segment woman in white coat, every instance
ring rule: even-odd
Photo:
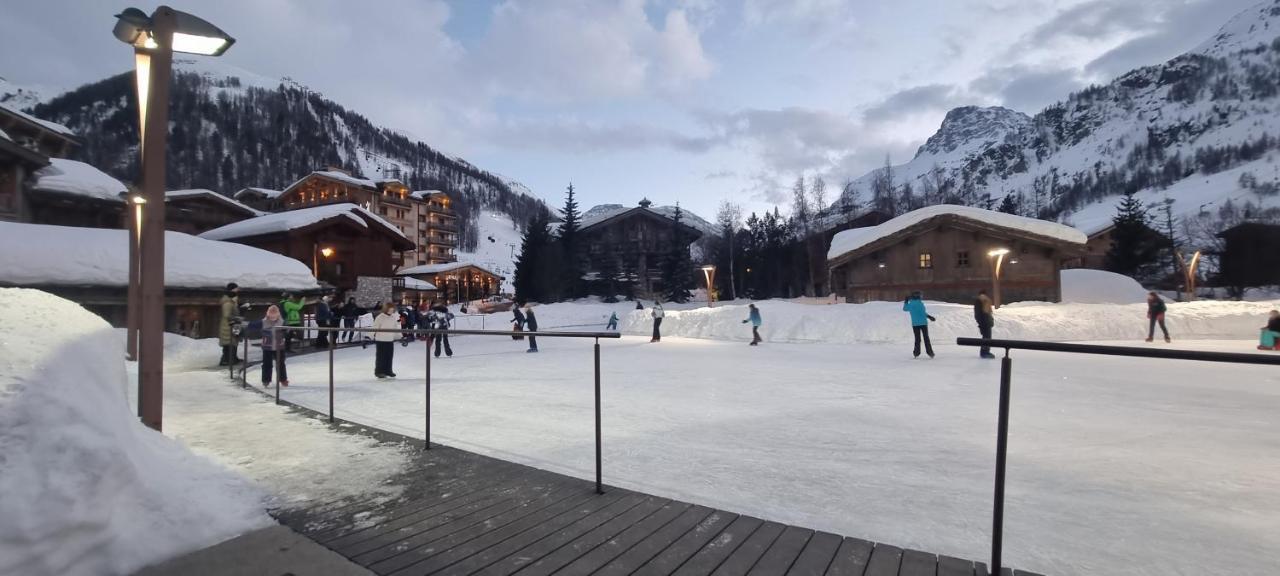
[[[401,328],[399,316],[396,312],[394,303],[387,303],[382,306],[381,312],[374,318],[373,329],[387,330],[387,332],[374,332],[375,348],[375,374],[376,378],[396,377],[392,368],[394,349],[394,343],[398,339]]]

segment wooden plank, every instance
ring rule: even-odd
[[[463,543],[488,531],[502,527],[520,518],[575,495],[580,495],[581,491],[561,488],[547,493],[539,497],[519,502],[513,502],[513,506],[494,512],[467,525],[444,530],[461,522],[454,522],[438,528],[418,533],[394,543],[349,556],[353,561],[365,566],[385,560],[413,549],[426,547],[431,551],[443,551],[454,545]],[[431,552],[427,552],[421,556],[429,556]]]
[[[745,574],[749,571],[774,542],[785,530],[785,526],[774,522],[765,522],[721,563],[712,574],[716,576],[735,576]]]
[[[671,501],[651,496],[650,498],[638,506],[614,518],[594,529],[563,545],[519,570],[520,576],[547,576],[572,563],[582,556],[657,512]],[[530,552],[522,551],[517,554],[523,555]]]
[[[937,576],[975,576],[975,571],[974,562],[947,556],[939,555],[938,562]],[[983,571],[985,575],[985,567]]]
[[[388,573],[414,566],[413,572],[424,574],[444,568],[468,558],[519,534],[545,523],[556,522],[561,515],[570,514],[584,506],[602,505],[617,498],[604,499],[594,494],[593,488],[584,487],[575,496],[537,511],[505,526],[488,532],[474,539],[443,551],[427,547],[412,549],[400,555],[373,564],[368,567],[378,573]]]
[[[614,490],[604,495],[588,499],[576,507],[551,518],[536,523],[527,529],[477,551],[473,554],[447,567],[435,568],[439,563],[437,558],[430,558],[425,562],[392,572],[394,574],[424,574],[439,571],[449,574],[469,574],[479,571],[511,554],[568,526],[601,512],[613,515],[630,508],[639,503],[644,496],[620,490]],[[376,566],[371,566],[375,571],[384,572]]]
[[[865,572],[874,547],[873,543],[855,538],[845,538],[827,570],[827,576],[862,576]]]
[[[916,550],[904,550],[902,558],[901,565],[898,572],[899,576],[936,576],[937,572],[938,559],[936,555]]]
[[[626,517],[632,524],[661,507],[665,500],[638,494],[611,508],[602,509],[527,545],[511,553],[477,572],[480,576],[501,576],[514,573],[551,554],[573,541],[602,527],[619,518]],[[563,562],[553,568],[559,568],[576,557],[562,558]],[[621,531],[622,527],[618,527],[616,531]]]
[[[822,576],[826,573],[843,541],[842,537],[831,533],[819,532],[814,534],[791,568],[787,573],[788,576]]]
[[[755,565],[748,574],[752,576],[784,576],[789,570],[800,554],[807,545],[814,531],[793,526],[787,526],[782,533],[775,541]]]
[[[902,549],[893,546],[882,544],[876,544],[874,548],[864,576],[897,576],[901,562],[902,554]]]
[[[746,516],[740,516],[714,539],[700,550],[674,573],[675,576],[704,576],[711,573],[763,524],[763,520]]]
[[[713,510],[707,507],[694,505],[689,508],[681,515],[602,567],[595,573],[599,576],[628,576],[655,556],[661,552],[711,514]]]
[[[692,506],[682,502],[670,501],[659,510],[644,520],[632,526],[620,534],[592,550],[558,572],[556,576],[583,576],[594,573],[603,566],[627,551],[637,544],[674,520]]]
[[[714,511],[682,536],[636,571],[633,576],[665,576],[671,574],[718,535],[737,518],[737,514],[720,511]]]

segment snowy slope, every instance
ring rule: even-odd
[[[262,509],[265,494],[241,477],[191,452],[175,441],[145,427],[135,417],[126,394],[126,368],[118,335],[106,322],[72,302],[36,290],[0,289],[0,342],[5,342],[5,353],[0,356],[0,462],[4,462],[0,488],[0,573],[31,576],[127,574],[172,556],[204,547],[273,522]]]
[[[19,110],[27,110],[45,100],[43,94],[50,93],[42,89],[29,86],[19,85],[0,76],[0,104]]]
[[[520,254],[522,235],[520,230],[515,227],[510,217],[501,213],[485,210],[480,213],[476,223],[479,229],[477,249],[473,252],[458,252],[458,262],[472,263],[505,277],[500,291],[506,293],[514,292],[513,284],[516,260]]]
[[[1223,57],[1245,50],[1269,44],[1280,36],[1280,27],[1276,26],[1280,19],[1280,0],[1265,0],[1233,17],[1210,39],[1192,51],[1211,56]]]

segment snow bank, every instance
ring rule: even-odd
[[[195,339],[178,334],[167,332],[164,335],[164,366],[166,371],[172,371],[203,370],[216,365],[220,357],[221,349],[217,338]],[[127,336],[125,328],[116,328],[115,332],[120,340],[120,350],[124,349]]]
[[[0,364],[0,495],[0,573],[31,575],[128,574],[144,566],[271,524],[261,505],[263,495],[242,478],[190,452],[176,442],[142,426],[133,414],[126,396],[126,369],[118,337],[104,321],[73,303],[37,290],[0,289],[0,298],[7,303],[0,311],[0,341],[6,346]]]
[[[0,246],[22,246],[22,250],[0,250],[0,283],[19,286],[62,285],[126,286],[128,278],[128,233],[124,230],[70,227],[0,222]],[[294,259],[245,245],[207,240],[177,232],[165,232],[165,285],[172,288],[223,288],[228,282],[235,282],[246,290],[308,290],[320,287],[306,265]]]
[[[997,212],[973,207],[953,205],[935,205],[912,211],[875,226],[842,231],[833,238],[827,257],[833,259],[891,235],[936,217],[945,216],[955,216],[985,222],[995,226],[1014,229],[1030,234],[1055,240],[1083,245],[1087,240],[1086,236],[1077,229],[1053,222]]]
[[[904,343],[913,339],[908,319],[899,302],[815,305],[772,300],[757,302],[763,316],[762,337],[769,342]],[[1145,338],[1147,328],[1145,296],[1129,304],[1084,304],[1014,303],[997,309],[994,337],[1054,341],[1134,340]],[[1201,301],[1188,303],[1169,303],[1167,323],[1174,339],[1253,339],[1270,311],[1280,303]],[[662,329],[663,335],[721,340],[750,341],[750,326],[742,323],[748,316],[746,301],[716,303],[714,308],[691,304],[667,307]],[[540,329],[603,329],[612,310],[619,314],[619,328],[624,334],[647,335],[652,330],[649,303],[644,311],[634,310],[634,303],[601,304],[580,302],[537,306]],[[930,327],[933,342],[953,342],[956,337],[977,337],[971,305],[927,302],[928,311],[938,319]],[[511,313],[498,313],[493,315],[506,322]]]
[[[126,192],[127,188],[124,184],[94,167],[81,162],[59,158],[50,158],[50,165],[39,169],[34,173],[35,181],[34,190],[39,191],[56,192],[86,196],[95,198],[122,202],[121,193]]]
[[[1087,269],[1073,269],[1061,271],[1062,301],[1066,303],[1113,304],[1131,303],[1144,301],[1147,291],[1135,280],[1127,276],[1107,271]]]

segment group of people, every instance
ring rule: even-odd
[[[517,302],[512,308],[513,313],[512,324],[512,328],[514,332],[530,332],[527,336],[523,334],[512,336],[513,340],[527,340],[528,344],[527,353],[537,353],[538,349],[536,339],[536,337],[532,334],[538,332],[538,325],[536,315],[532,307],[527,304]]]

